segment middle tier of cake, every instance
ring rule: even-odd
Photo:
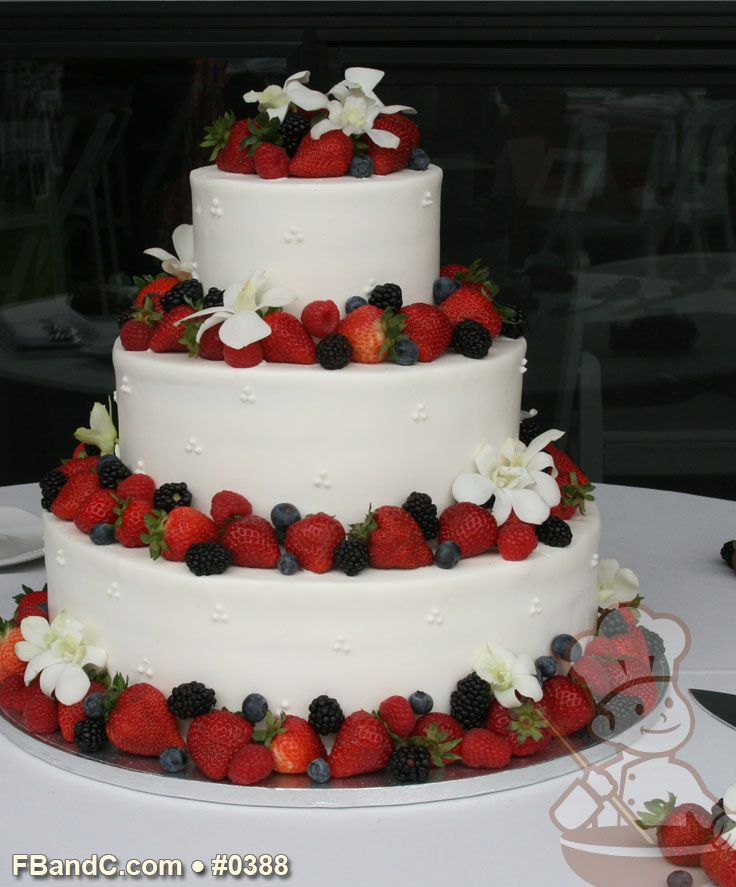
[[[264,363],[246,370],[232,368],[224,363],[190,359],[185,355],[125,351],[117,341],[114,350],[121,458],[131,469],[148,473],[160,482],[185,481],[194,495],[194,505],[208,511],[211,496],[221,490],[235,490],[250,499],[256,513],[267,516],[275,503],[292,501],[304,514],[321,511],[334,515],[345,525],[361,520],[370,506],[401,504],[412,490],[428,493],[441,510],[451,503],[451,485],[458,475],[473,470],[474,455],[486,443],[498,447],[518,433],[526,341],[497,338],[486,359],[476,360],[448,354],[436,362],[411,366],[354,364],[336,373],[319,367]]]

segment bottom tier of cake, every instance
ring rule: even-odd
[[[164,692],[185,681],[199,680],[216,690],[218,705],[238,710],[248,692],[263,693],[273,709],[304,715],[311,700],[322,692],[338,698],[345,711],[374,708],[385,696],[424,690],[444,709],[458,679],[467,674],[487,641],[534,657],[549,653],[551,638],[560,633],[579,635],[594,630],[597,607],[596,581],[600,524],[595,506],[570,521],[574,539],[567,549],[540,545],[526,561],[508,562],[495,553],[463,561],[450,572],[432,566],[407,572],[368,570],[353,579],[336,572],[320,575],[303,572],[287,578],[276,571],[233,568],[220,576],[196,578],[183,564],[151,560],[147,550],[95,546],[71,524],[45,514],[45,546],[51,616],[65,610],[84,624],[86,639],[108,651],[110,669],[128,675],[131,681],[149,681]]]

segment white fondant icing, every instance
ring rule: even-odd
[[[532,600],[531,604],[529,608],[529,615],[532,616],[540,615],[542,613],[541,600],[538,596],[534,596]]]
[[[426,407],[424,403],[418,403],[414,409],[411,414],[412,421],[415,422],[426,421],[428,418],[428,412]]]
[[[122,394],[129,395],[131,394],[132,390],[129,377],[124,374],[120,381],[119,390]]]
[[[144,657],[141,663],[138,665],[136,670],[139,675],[145,679],[150,679],[154,677],[154,670],[150,665],[150,661],[148,657]]]
[[[195,437],[190,437],[189,442],[185,445],[184,449],[187,454],[202,455],[203,449]]]
[[[66,566],[66,561],[64,555],[64,551],[62,548],[58,548],[55,559],[57,564],[61,567]]]
[[[108,597],[115,600],[119,599],[121,595],[118,582],[114,581],[107,586],[106,593]]]
[[[220,201],[217,197],[213,197],[210,206],[210,215],[214,218],[221,218],[223,214],[222,207]]]
[[[431,207],[434,203],[431,191],[426,191],[422,197],[421,206],[427,208]]]
[[[255,403],[256,399],[255,395],[250,387],[251,386],[244,386],[240,394],[240,401],[246,404],[250,404]]]
[[[427,622],[431,625],[438,625],[438,626],[443,624],[443,618],[440,609],[434,606],[427,616]]]
[[[287,233],[284,237],[284,241],[286,244],[290,244],[294,243],[299,244],[303,243],[304,238],[300,230],[296,227],[292,227],[288,229]]]
[[[325,489],[331,489],[332,484],[327,471],[319,471],[316,475],[313,483],[315,487]]]

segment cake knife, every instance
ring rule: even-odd
[[[731,728],[736,728],[736,695],[725,692],[690,688],[689,693],[706,712]]]

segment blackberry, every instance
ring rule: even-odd
[[[397,314],[403,305],[402,291],[399,285],[391,283],[386,283],[374,287],[368,298],[369,304],[373,305],[383,310],[390,308]]]
[[[310,702],[308,721],[318,734],[325,735],[337,732],[345,719],[342,709],[337,700],[326,695],[320,695]]]
[[[154,494],[153,505],[155,509],[164,511],[168,513],[177,507],[182,507],[190,506],[192,501],[192,496],[185,482],[173,482],[164,484],[156,490]]]
[[[511,339],[517,339],[523,336],[527,331],[529,326],[528,321],[522,309],[513,306],[513,314],[508,318],[503,320],[501,335]]]
[[[622,635],[628,634],[629,626],[624,618],[618,610],[611,610],[606,613],[600,623],[598,629],[598,634],[610,638]]]
[[[736,566],[736,562],[734,560],[734,551],[736,547],[736,540],[734,540],[725,542],[721,548],[720,553],[721,557],[727,565],[732,567]]]
[[[427,748],[420,746],[399,746],[392,754],[388,764],[388,773],[394,781],[404,784],[426,782],[429,776],[431,767],[431,754]]]
[[[329,370],[342,369],[350,362],[352,355],[352,347],[349,341],[345,336],[338,333],[331,333],[321,340],[316,347],[316,354],[319,364],[325,369]]]
[[[192,681],[173,688],[167,702],[170,711],[177,717],[181,719],[193,718],[211,712],[216,703],[215,691],[206,687],[202,682]]]
[[[431,539],[437,536],[439,529],[438,509],[428,494],[417,492],[412,492],[404,503],[402,508],[409,513],[421,529],[425,539]]]
[[[119,483],[129,477],[132,473],[128,467],[119,459],[115,456],[110,455],[103,457],[98,464],[98,476],[102,487],[115,490]]]
[[[196,576],[218,575],[226,571],[232,564],[233,560],[232,555],[226,547],[216,542],[200,542],[190,546],[185,555],[185,562],[190,571]]]
[[[341,570],[348,576],[356,576],[369,565],[369,556],[367,543],[357,538],[348,537],[338,543],[334,553],[334,562],[336,567]]]
[[[127,321],[133,319],[134,307],[130,306],[122,311],[117,320],[119,330],[123,327]]]
[[[457,682],[457,689],[452,692],[450,700],[450,713],[461,725],[466,730],[483,725],[492,701],[493,696],[490,684],[475,673],[471,673]]]
[[[657,701],[660,701],[666,692],[671,679],[670,667],[666,658],[663,654],[662,656],[654,656],[651,668],[652,676],[657,688]]]
[[[107,743],[104,718],[86,718],[76,723],[74,730],[74,741],[81,750],[88,753],[93,753],[102,749]]]
[[[600,739],[606,739],[627,729],[639,720],[643,711],[641,700],[637,697],[626,694],[616,694],[602,706],[590,726],[593,735]]]
[[[452,339],[452,347],[459,353],[466,357],[474,359],[482,359],[487,355],[492,343],[492,337],[486,328],[476,321],[467,319],[461,321],[455,326]]]
[[[536,415],[522,420],[519,431],[519,439],[524,445],[528,445],[533,439],[542,434],[544,430],[541,425],[537,420]]]
[[[645,639],[649,653],[652,657],[664,657],[665,653],[665,645],[663,639],[655,632],[643,626],[639,627]]]
[[[187,280],[181,281],[173,286],[168,292],[163,295],[160,301],[161,308],[164,312],[168,312],[179,306],[186,304],[193,306],[197,303],[202,301],[203,297],[203,288],[201,282],[193,278]]]
[[[297,150],[302,139],[310,129],[310,120],[301,114],[294,112],[288,112],[279,128],[279,134],[281,137],[283,146],[289,156],[293,157]]]
[[[41,503],[43,509],[50,511],[52,504],[66,482],[68,478],[60,471],[55,469],[46,473],[41,479],[39,483],[42,496]]]
[[[213,287],[212,286],[204,296],[202,304],[202,308],[208,308],[219,307],[223,305],[223,290]]]
[[[538,541],[551,547],[565,547],[569,546],[572,540],[573,536],[571,529],[565,521],[557,517],[551,516],[535,528]]]

